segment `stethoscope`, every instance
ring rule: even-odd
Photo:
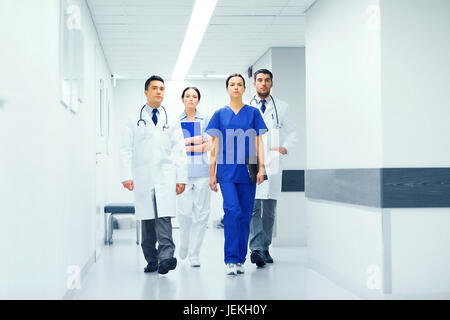
[[[276,129],[281,129],[281,124],[280,126],[278,115],[277,108],[273,97],[270,94],[270,97],[273,103],[275,111],[276,119]],[[256,95],[254,95],[254,96],[250,101],[250,106],[254,100],[257,105],[258,101],[256,99]],[[272,112],[272,118],[274,121],[274,116]]]
[[[162,105],[161,107],[165,113],[165,125],[163,127],[163,132],[164,130],[164,129],[168,129],[169,127],[168,123],[168,119],[166,110]],[[141,108],[140,113],[140,118],[137,122],[137,126],[139,126],[140,122],[142,121],[146,127],[146,122],[142,117],[142,113],[146,105],[145,105]]]

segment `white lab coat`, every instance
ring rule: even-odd
[[[140,108],[133,112],[127,120],[124,130],[120,150],[121,181],[134,180],[134,185],[135,215],[137,220],[155,219],[153,203],[153,192],[156,196],[157,210],[158,217],[176,217],[176,183],[188,183],[187,159],[184,139],[178,116],[171,116],[167,107],[168,128],[162,130],[166,122],[164,110],[160,107],[157,126],[155,126],[148,112],[144,109],[141,116],[146,122],[146,126],[142,122],[137,126]]]
[[[271,151],[270,148],[277,147],[283,147],[287,149],[288,154],[292,149],[297,137],[295,129],[295,124],[290,113],[288,104],[273,96],[278,114],[279,123],[282,127],[278,129],[274,104],[272,100],[269,96],[265,104],[266,110],[264,114],[260,112],[269,130],[267,134],[263,135],[264,150],[265,158],[265,167],[268,179],[257,186],[255,199],[272,199],[277,200],[281,193],[282,171],[282,155],[277,151]],[[247,101],[246,103],[259,109],[260,111],[260,99],[257,95],[252,99]]]

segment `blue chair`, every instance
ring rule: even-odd
[[[111,203],[104,206],[105,220],[105,245],[112,245],[113,243],[112,237],[113,229],[113,215],[122,214],[135,214],[135,209],[133,203]],[[140,220],[136,220],[136,244],[139,245],[140,243],[140,233],[141,235],[140,229],[141,225],[140,224]]]

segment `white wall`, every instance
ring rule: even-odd
[[[444,0],[425,1],[353,0],[319,0],[307,13],[306,47],[307,51],[307,169],[369,168],[390,167],[449,167],[450,153],[444,142],[450,137],[450,130],[446,122],[449,117],[450,48],[448,41],[450,30],[450,3]],[[450,209],[374,209],[329,202],[308,200],[308,244],[311,265],[327,276],[364,297],[377,297],[377,290],[369,290],[362,280],[363,261],[371,260],[381,264],[384,285],[392,278],[392,294],[379,296],[385,298],[406,298],[449,297],[450,279],[450,238],[448,234]],[[348,241],[349,233],[358,241],[355,246]],[[370,236],[373,240],[365,241],[360,240]],[[334,220],[333,230],[327,227]]]
[[[381,138],[380,67],[380,47],[379,33],[373,23],[370,8],[378,5],[378,0],[334,0],[324,1],[318,0],[307,13],[306,45],[306,83],[307,169],[372,168],[381,167],[382,159]],[[380,294],[380,290],[370,290],[366,283],[368,279],[367,268],[373,264],[383,270],[381,215],[381,209],[349,205],[331,202],[307,200],[308,222],[308,244],[309,262],[311,266],[339,284],[363,296],[374,297]]]
[[[450,167],[450,150],[448,141],[450,137],[449,121],[450,117],[450,44],[448,40],[450,36],[450,2],[446,0],[416,1],[399,0],[393,1],[380,0],[381,16],[381,86],[383,126],[383,167]],[[434,208],[430,209],[390,209],[392,224],[392,250],[393,294],[408,296],[423,296],[427,293],[431,297],[450,296],[450,236],[448,232],[450,225],[450,208]]]
[[[450,150],[448,140],[450,133],[449,121],[450,117],[450,40],[450,2],[446,0],[415,1],[398,0],[394,1],[381,1],[381,24],[382,66],[383,140],[383,166],[388,167],[450,167]]]
[[[438,299],[450,299],[450,239],[448,231],[450,227],[450,208],[435,208],[433,209],[400,209],[390,210],[391,217],[392,243],[392,289],[393,297],[421,299],[429,298]]]
[[[323,1],[319,0],[307,13],[306,44],[307,86],[307,109],[306,114],[307,136],[307,169],[348,168],[380,168],[382,160],[381,143],[380,68],[380,47],[379,32],[372,25],[371,6],[377,6],[379,0],[335,0]]]
[[[59,0],[39,1],[24,1],[2,0],[0,4],[0,12],[2,48],[0,52],[0,69],[4,75],[0,80],[0,99],[7,101],[0,108],[0,142],[2,158],[0,169],[0,194],[2,206],[1,215],[3,230],[0,234],[1,251],[4,259],[0,265],[0,299],[61,299],[66,292],[67,266],[72,265],[85,266],[94,253],[95,173],[95,151],[94,76],[91,71],[95,69],[94,47],[98,44],[95,32],[83,2],[81,2],[85,48],[85,79],[86,101],[80,106],[77,114],[72,113],[59,103]]]
[[[291,109],[291,116],[297,125],[296,129],[297,135],[297,142],[293,148],[289,152],[288,156],[283,158],[283,165],[284,169],[302,169],[306,168],[306,125],[305,121],[306,115],[306,87],[305,78],[306,74],[305,65],[305,47],[299,47],[285,48],[277,47],[272,49],[272,68],[276,74],[276,78],[274,78],[274,84],[273,95],[278,97],[288,103]]]
[[[382,282],[381,276],[383,271],[382,249],[382,229],[381,210],[373,208],[351,205],[336,205],[335,203],[309,200],[307,204],[308,222],[308,255],[309,265],[316,270],[362,297],[373,298],[379,298]]]

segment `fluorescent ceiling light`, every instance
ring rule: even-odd
[[[225,79],[230,75],[207,75],[207,78],[214,78]]]
[[[194,79],[203,78],[205,77],[202,75],[187,75],[186,78],[190,79]]]
[[[174,80],[183,80],[186,76],[197,51],[215,8],[218,0],[196,0],[187,30],[185,36],[178,58],[176,65],[171,78]]]

